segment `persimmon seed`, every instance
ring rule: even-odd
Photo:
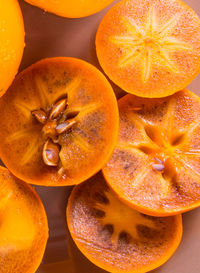
[[[51,111],[50,114],[49,118],[51,119],[55,119],[64,111],[67,104],[67,99],[63,99],[59,100],[55,105],[54,104]]]
[[[32,114],[40,123],[44,124],[45,123],[47,119],[47,115],[46,115],[45,111],[41,110],[35,110],[31,112]]]
[[[75,120],[71,120],[66,121],[60,124],[56,127],[56,132],[59,134],[61,134],[68,131],[76,122]]]
[[[43,150],[43,159],[45,164],[49,166],[57,166],[59,161],[59,149],[58,145],[54,144],[49,138],[44,145]]]

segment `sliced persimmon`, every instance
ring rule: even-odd
[[[129,205],[138,210],[149,215],[162,216],[173,215],[187,211],[200,206],[200,98],[188,90],[184,90],[165,98],[153,99],[140,98],[133,95],[127,95],[119,100],[120,122],[120,129],[118,143],[111,158],[106,165],[103,170],[105,177],[109,184],[121,199]]]
[[[19,5],[18,0],[7,0],[5,1],[0,1],[0,96],[2,96],[6,91],[11,84],[14,79],[15,75],[17,74],[23,53],[24,47],[24,26],[23,19]]]
[[[101,65],[105,72],[110,78],[113,81],[124,90],[135,95],[143,97],[162,97],[170,95],[184,88],[197,76],[200,71],[200,19],[192,9],[180,0],[123,0],[114,6],[107,14],[102,21],[98,30],[96,41],[97,54]]]
[[[58,15],[63,17],[74,18],[79,18],[91,15],[96,13],[102,10],[114,1],[115,0],[102,0],[98,1],[90,0],[50,0],[24,0],[27,2],[31,4],[39,7],[44,10]]]
[[[67,210],[67,219],[70,232],[76,244],[82,253],[92,262],[98,266],[110,272],[131,273],[147,272],[158,267],[168,260],[177,248],[180,242],[182,234],[182,215],[159,218],[145,215],[127,206],[116,197],[106,184],[103,177],[100,173],[84,183],[75,187],[69,199]]]
[[[23,272],[35,273],[40,264],[45,250],[48,237],[48,226],[46,214],[42,203],[39,197],[32,188],[32,187],[21,181],[15,177],[4,167],[0,167],[0,242],[0,263],[1,273],[25,273]]]
[[[43,60],[31,66],[18,75],[14,82],[5,95],[0,100],[1,129],[0,136],[0,156],[4,163],[14,175],[29,183],[53,186],[59,186],[77,184],[90,177],[102,168],[111,155],[117,141],[118,133],[118,125],[119,121],[117,101],[113,91],[110,85],[102,73],[93,66],[81,60],[72,58],[52,58]]]

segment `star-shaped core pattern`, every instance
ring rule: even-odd
[[[145,120],[138,114],[129,112],[129,119],[140,132],[144,139],[141,143],[135,144],[130,141],[126,142],[120,140],[117,146],[118,149],[130,151],[135,155],[143,156],[144,160],[143,166],[140,170],[138,174],[133,176],[132,184],[135,189],[139,189],[139,188],[152,169],[156,172],[160,183],[160,198],[166,198],[171,193],[172,187],[179,188],[179,180],[176,178],[180,170],[189,173],[190,176],[199,179],[199,174],[198,172],[190,161],[192,155],[195,161],[199,156],[199,149],[188,149],[186,153],[181,149],[187,144],[197,128],[199,128],[199,122],[195,120],[185,130],[177,131],[173,129],[173,124],[175,115],[175,101],[172,97],[167,106],[167,112],[163,124],[159,126]],[[186,160],[187,156],[189,161]]]
[[[118,61],[118,65],[120,68],[128,66],[133,64],[136,59],[141,58],[141,62],[142,80],[145,84],[150,78],[153,64],[158,64],[165,67],[169,71],[173,73],[179,73],[179,68],[172,58],[172,54],[178,51],[182,51],[191,50],[192,46],[185,42],[180,40],[172,34],[174,31],[179,21],[181,16],[180,14],[176,14],[169,19],[165,24],[161,25],[159,22],[158,16],[156,13],[156,9],[153,7],[151,7],[147,17],[147,21],[144,27],[136,23],[134,19],[130,17],[123,17],[122,22],[125,27],[127,31],[127,34],[123,36],[111,36],[109,40],[116,45],[120,47],[123,52],[121,56]]]
[[[106,203],[97,203],[94,208],[98,210],[103,211],[106,215],[99,219],[99,220],[102,226],[106,226],[111,225],[113,228],[111,239],[113,243],[117,242],[120,237],[120,234],[124,233],[130,236],[135,240],[138,240],[139,238],[138,230],[138,226],[145,226],[152,229],[156,229],[156,226],[153,220],[147,218],[137,211],[133,209],[132,209],[125,205],[116,197],[109,191],[105,192],[104,192],[106,199],[110,202]]]

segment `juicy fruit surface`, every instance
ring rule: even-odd
[[[80,185],[75,187],[70,197],[67,210],[67,218],[70,231],[73,238],[78,247],[89,260],[100,267],[110,272],[146,272],[159,266],[169,259],[179,244],[182,236],[182,220],[181,215],[169,217],[159,218],[144,215],[130,208],[120,201],[111,191],[107,186],[104,179],[100,173],[96,176]]]
[[[106,179],[110,185],[122,199],[130,205],[147,214],[160,216],[176,214],[192,209],[200,205],[200,127],[199,123],[200,111],[200,99],[190,91],[184,90],[166,98],[158,99],[146,99],[137,97],[133,95],[127,95],[119,100],[120,122],[120,129],[118,143],[111,158],[103,170]]]
[[[45,249],[48,236],[48,227],[46,215],[42,204],[38,196],[32,188],[23,182],[11,175],[7,169],[0,167],[0,181],[1,179],[0,188],[0,263],[1,273],[34,273],[41,262]]]
[[[186,87],[197,75],[200,71],[200,20],[193,10],[182,2],[178,0],[144,0],[140,1],[134,0],[123,0],[114,6],[107,14],[102,21],[97,33],[96,44],[98,58],[102,67],[109,77],[118,85],[127,92],[143,97],[162,97],[170,95]]]
[[[113,2],[115,0],[72,0],[74,1],[68,0],[39,0],[24,0],[27,2],[33,5],[35,5],[45,10],[56,14],[64,17],[73,18],[78,18],[83,17],[99,12]]]
[[[17,0],[7,0],[0,2],[0,97],[4,94],[12,82],[18,70],[22,56],[24,47],[24,28],[23,19],[19,5]]]
[[[0,101],[0,114],[2,118],[0,124],[1,128],[0,137],[0,155],[5,165],[11,170],[13,174],[25,181],[35,184],[54,186],[70,185],[79,183],[88,178],[101,169],[108,159],[112,152],[117,141],[118,127],[119,121],[117,103],[113,90],[106,79],[95,67],[81,60],[70,58],[55,58],[43,60],[37,63],[27,69],[18,76],[11,87],[6,94]]]

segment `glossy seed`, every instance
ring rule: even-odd
[[[31,112],[34,117],[41,123],[44,124],[46,122],[47,118],[47,117],[46,113],[42,110],[35,110]]]
[[[162,172],[164,170],[165,166],[162,164],[152,164],[153,169],[156,171]]]
[[[55,105],[54,104],[51,110],[49,118],[52,119],[56,119],[64,110],[67,104],[67,99],[63,99],[59,100]]]
[[[56,132],[59,134],[61,134],[68,131],[76,122],[75,120],[70,120],[66,121],[60,124],[56,127]]]
[[[76,117],[80,112],[81,111],[75,110],[71,110],[71,111],[67,109],[68,110],[64,112],[66,113],[63,114],[65,114],[65,118],[67,119],[71,119]]]
[[[43,159],[45,164],[49,166],[57,166],[59,161],[59,146],[55,144],[49,139],[48,139],[44,145],[43,150]]]

